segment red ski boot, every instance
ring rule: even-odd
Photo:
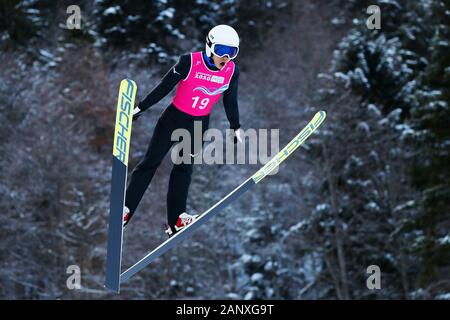
[[[125,206],[124,205],[123,216],[123,227],[124,227],[128,224],[130,216],[130,210]]]
[[[187,226],[193,223],[197,219],[199,215],[190,215],[184,212],[178,217],[178,219],[176,223],[172,229],[167,223],[165,227],[165,232],[167,233],[169,237],[173,236],[175,233],[181,230]]]

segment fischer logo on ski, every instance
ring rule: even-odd
[[[132,114],[134,106],[137,87],[134,81],[127,79],[121,80],[117,105],[113,150],[112,165],[112,177],[111,182],[110,205],[107,252],[106,271],[105,287],[119,293],[121,266],[123,231],[123,210],[125,198],[125,190],[127,178],[128,162],[132,124]]]
[[[113,155],[123,162],[127,167],[128,163],[128,159],[130,142],[132,123],[132,113],[134,106],[134,102],[136,91],[136,84],[131,80],[126,79],[121,82],[119,98],[117,110],[114,139]]]
[[[319,111],[314,117],[310,123],[285,147],[272,159],[251,177],[256,184],[260,181],[271,172],[282,162],[300,146],[325,120],[326,114],[324,111]]]

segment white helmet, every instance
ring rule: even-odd
[[[217,25],[209,31],[208,35],[206,39],[206,45],[205,47],[207,56],[211,58],[213,53],[219,56],[223,56],[223,54],[218,54],[215,49],[215,44],[221,45],[228,46],[236,49],[231,52],[226,54],[231,59],[235,58],[239,50],[239,38],[238,34],[235,29],[230,26],[226,25]]]

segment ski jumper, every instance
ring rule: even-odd
[[[224,105],[231,128],[239,128],[237,101],[237,70],[233,61],[229,61],[221,70],[208,68],[204,60],[202,52],[195,52],[187,56],[182,56],[179,61],[165,76],[161,84],[146,97],[139,105],[140,109],[144,110],[161,99],[178,83],[176,93],[171,104],[162,114],[158,120],[145,156],[132,172],[126,193],[125,204],[130,209],[130,220],[161,162],[169,150],[176,142],[171,140],[171,135],[174,130],[183,128],[189,131],[191,135],[191,153],[201,157],[198,150],[194,150],[194,121],[202,121],[202,135],[208,129],[210,113],[214,104],[219,100],[220,96],[224,93]],[[186,202],[193,169],[193,161],[188,163],[174,164],[170,176],[167,197],[167,218],[169,226],[173,228],[180,214],[186,211]],[[232,96],[226,91],[232,86]]]

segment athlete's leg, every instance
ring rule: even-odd
[[[125,204],[130,209],[130,219],[137,207],[150,183],[158,167],[174,142],[171,141],[171,134],[174,129],[174,125],[167,112],[165,112],[159,119],[155,127],[153,135],[146,153],[141,162],[136,166],[131,175],[129,184],[126,191]]]
[[[167,207],[168,223],[172,230],[180,214],[186,211],[186,203],[188,194],[188,190],[190,185],[194,159],[195,158],[191,157],[191,162],[187,163],[175,164],[171,172],[169,183],[169,187],[167,195]],[[195,121],[202,121],[202,142],[195,144],[194,141],[194,123],[189,128],[191,135],[191,153],[195,155],[195,157],[201,157],[201,150],[195,150],[194,145],[202,146],[203,140],[203,133],[207,130],[209,123],[209,117],[202,117]]]

